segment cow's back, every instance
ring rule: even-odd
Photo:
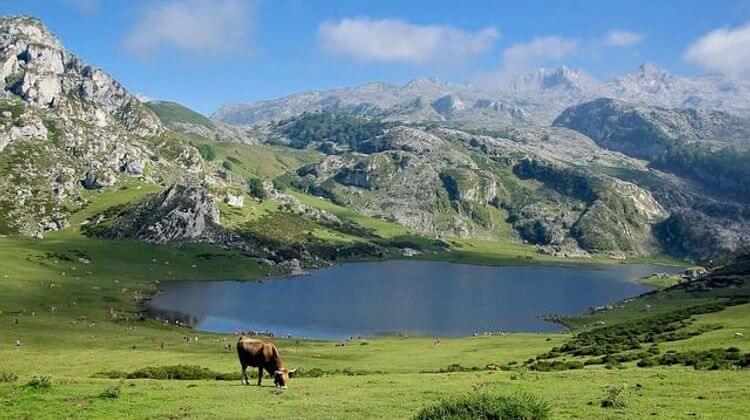
[[[245,337],[241,337],[238,342],[236,347],[241,364],[257,367],[264,365],[265,357],[265,343],[260,340],[252,339]]]
[[[269,369],[274,369],[281,365],[281,361],[277,349],[272,343],[268,343],[260,340],[243,337],[238,341],[237,347],[238,353],[241,363],[257,367],[265,367]]]

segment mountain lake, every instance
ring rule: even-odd
[[[573,314],[640,294],[652,289],[633,281],[657,272],[677,273],[682,269],[678,267],[644,264],[497,266],[479,266],[440,262],[410,261],[385,261],[347,264],[313,271],[307,275],[270,279],[259,282],[184,282],[163,284],[159,294],[148,303],[151,313],[170,319],[180,319],[201,330],[217,332],[247,331],[272,332],[276,335],[321,339],[401,334],[449,337],[489,332],[552,332],[562,330],[562,326],[539,319],[543,314]]]

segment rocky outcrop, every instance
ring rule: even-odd
[[[220,231],[220,223],[219,212],[215,199],[211,197],[200,187],[176,184],[160,193],[152,195],[120,215],[105,236],[112,238],[133,238],[157,244],[192,242],[213,242]]]

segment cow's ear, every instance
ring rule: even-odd
[[[299,368],[295,368],[293,369],[288,371],[288,374],[292,374],[296,372],[298,369]]]

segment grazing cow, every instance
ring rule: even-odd
[[[743,336],[743,334],[739,332],[735,332],[734,335],[735,338],[742,338]]]
[[[242,383],[249,386],[249,382],[246,371],[248,366],[258,367],[258,387],[261,383],[264,369],[274,377],[274,382],[277,387],[287,388],[287,384],[290,374],[294,373],[297,369],[288,370],[284,365],[276,347],[272,344],[242,336],[238,341],[236,346],[242,370]]]

